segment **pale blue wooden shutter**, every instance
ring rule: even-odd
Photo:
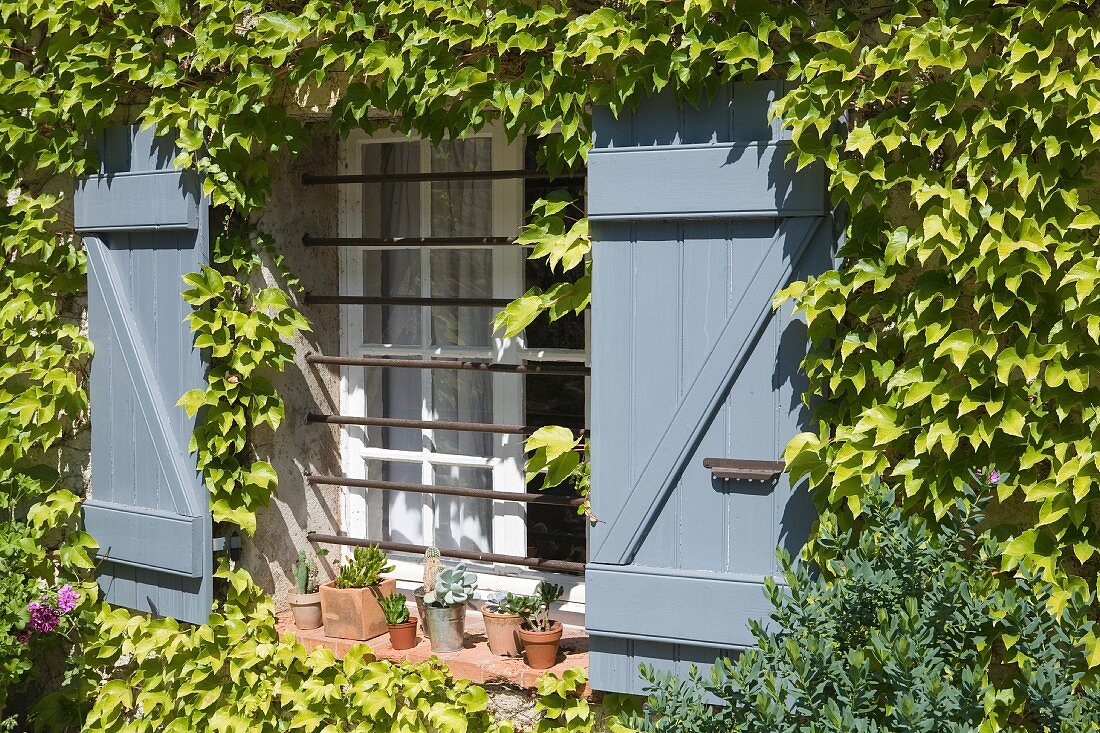
[[[640,693],[639,663],[682,674],[752,641],[746,621],[769,614],[761,583],[778,570],[774,552],[780,545],[796,555],[806,537],[814,515],[805,485],[791,486],[786,475],[764,482],[713,478],[704,457],[778,461],[790,436],[807,427],[808,417],[800,401],[804,381],[799,368],[806,349],[806,328],[788,306],[773,313],[772,295],[790,281],[832,267],[836,240],[822,168],[797,171],[786,159],[791,143],[767,113],[782,87],[765,82],[726,86],[704,110],[685,108],[663,95],[616,119],[602,109],[594,114],[594,148],[589,155],[589,212],[593,238],[592,477],[593,509],[599,520],[591,532],[591,560],[586,573],[586,625],[591,638],[591,679],[594,689]]]
[[[136,126],[110,128],[95,141],[102,163],[100,174],[78,183],[74,204],[75,229],[83,235],[88,257],[89,331],[94,348],[90,389],[91,439],[91,490],[84,507],[86,528],[100,544],[99,582],[109,603],[198,624],[207,620],[212,600],[211,518],[207,491],[188,445],[195,423],[175,403],[185,391],[204,386],[204,361],[184,320],[191,308],[182,300],[182,275],[198,270],[208,259],[207,201],[202,197],[195,173],[175,169],[173,145]]]

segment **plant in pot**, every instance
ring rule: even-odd
[[[518,657],[521,653],[521,645],[519,634],[525,616],[532,613],[536,600],[534,596],[506,593],[498,593],[486,603],[482,609],[489,649],[492,653],[501,656]]]
[[[322,614],[320,596],[318,589],[318,569],[315,562],[304,549],[298,552],[298,559],[291,568],[295,583],[296,592],[287,594],[295,626],[301,630],[315,629],[322,625]],[[324,556],[329,551],[322,549],[317,552],[317,556]]]
[[[465,610],[477,586],[476,574],[467,571],[465,563],[459,563],[453,567],[440,570],[435,580],[433,588],[424,594],[424,611],[427,623],[429,640],[433,652],[454,652],[462,649],[465,627]]]
[[[434,589],[438,575],[443,566],[440,553],[437,547],[431,546],[426,549],[423,570],[423,584],[414,591],[414,598],[421,621],[422,630],[426,638],[431,639],[425,609],[424,597],[427,592]]]
[[[410,615],[405,598],[401,595],[396,593],[392,595],[383,597],[379,601],[386,618],[392,648],[396,650],[404,650],[412,648],[416,645],[416,628],[418,619]]]
[[[547,669],[553,666],[556,662],[563,631],[562,622],[550,619],[549,615],[551,604],[559,599],[564,591],[563,587],[543,581],[536,586],[534,601],[524,615],[526,619],[519,632],[529,666],[535,669]]]
[[[381,577],[394,569],[384,551],[376,546],[355,548],[352,556],[342,563],[336,579],[320,587],[322,614],[326,636],[363,641],[386,633],[388,626],[379,599],[394,593],[396,588],[396,580]]]

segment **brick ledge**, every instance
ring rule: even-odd
[[[528,690],[537,689],[539,679],[548,672],[560,676],[566,669],[588,669],[588,638],[583,629],[570,626],[564,628],[561,650],[564,657],[560,656],[557,664],[549,670],[535,670],[530,668],[523,659],[496,656],[489,650],[485,634],[482,613],[468,609],[466,621],[466,644],[459,652],[433,654],[428,641],[418,632],[418,645],[408,650],[393,650],[387,634],[362,642],[325,636],[323,627],[312,630],[299,630],[294,626],[290,611],[279,614],[276,626],[280,632],[291,634],[309,650],[319,647],[329,648],[340,659],[355,645],[365,644],[371,647],[375,657],[397,663],[406,661],[421,662],[435,656],[445,663],[455,678],[468,680],[477,684],[496,684]]]

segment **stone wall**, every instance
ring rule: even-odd
[[[309,530],[334,534],[340,528],[340,489],[336,487],[310,487],[303,478],[307,472],[341,475],[338,426],[306,424],[308,412],[338,413],[340,401],[339,367],[309,366],[304,359],[309,353],[340,354],[339,307],[329,305],[307,306],[302,301],[303,293],[288,286],[277,264],[267,257],[261,275],[265,285],[286,289],[298,309],[311,321],[314,331],[302,334],[295,342],[295,359],[282,372],[269,375],[285,403],[285,419],[278,431],[263,430],[254,436],[258,457],[270,462],[279,475],[278,490],[270,505],[258,515],[256,536],[243,538],[241,561],[259,584],[273,596],[279,609],[286,608],[286,594],[294,589],[290,568],[301,548],[311,552],[317,549],[305,540]],[[338,225],[338,195],[333,187],[302,187],[302,173],[335,173],[340,141],[322,125],[317,125],[311,149],[296,157],[284,156],[270,162],[275,173],[272,196],[260,222],[261,228],[274,237],[276,251],[285,259],[281,269],[299,278],[302,291],[339,293],[338,253],[334,247],[304,248],[302,234],[334,235]],[[332,571],[327,562],[321,562],[322,574]]]

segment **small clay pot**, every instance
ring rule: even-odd
[[[316,592],[309,594],[288,593],[288,599],[292,612],[295,627],[300,630],[316,629],[322,625],[322,619],[320,593]]]
[[[394,650],[404,650],[412,648],[417,644],[417,636],[416,631],[418,622],[418,618],[414,616],[407,621],[400,624],[390,624],[388,628],[391,645]]]
[[[519,614],[495,613],[485,608],[482,608],[487,639],[489,648],[492,653],[499,656],[518,657],[521,653],[521,643],[519,637],[519,632],[524,620]]]
[[[552,621],[550,631],[537,631],[529,628],[526,624],[520,628],[519,634],[523,643],[528,665],[534,669],[549,669],[556,663],[563,632],[563,627],[560,621]]]

